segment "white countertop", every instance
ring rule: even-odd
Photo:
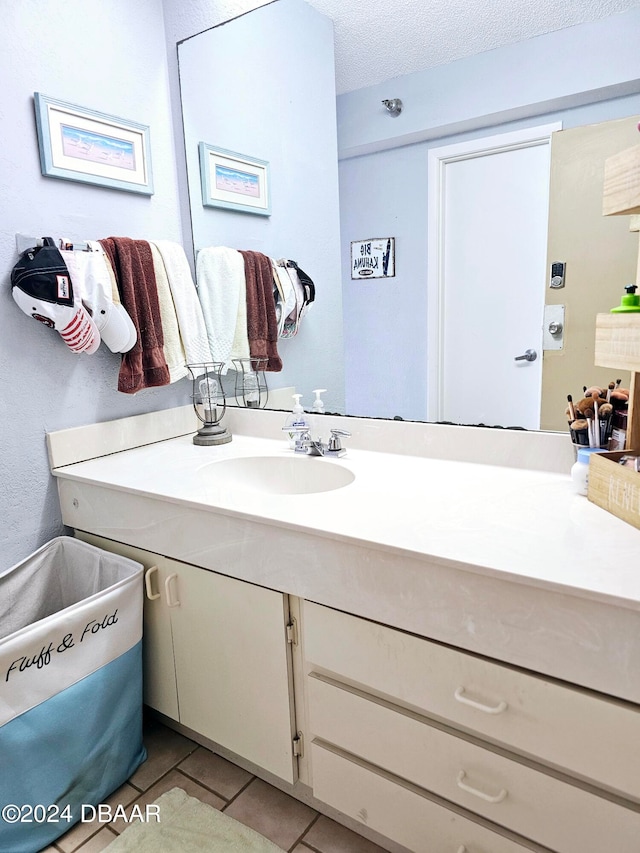
[[[348,448],[347,456],[333,460],[293,454],[284,441],[235,434],[230,444],[210,448],[194,446],[190,434],[54,469],[55,476],[244,518],[383,550],[453,564],[468,571],[617,604],[640,611],[640,532],[573,492],[569,475]],[[341,465],[356,474],[353,483],[332,491],[301,495],[264,494],[242,488],[222,488],[216,481],[215,462],[233,457],[260,455],[294,458],[297,465]]]

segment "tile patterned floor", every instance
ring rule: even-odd
[[[114,808],[118,803],[128,808],[136,803],[142,807],[156,800],[160,795],[177,785],[190,795],[226,813],[235,819],[261,833],[289,853],[385,853],[384,849],[354,833],[221,757],[157,722],[150,720],[145,728],[145,743],[149,757],[127,782],[106,801]],[[101,853],[127,825],[121,819],[108,824],[96,822],[77,824],[42,853]]]

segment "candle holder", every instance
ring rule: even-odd
[[[193,437],[193,443],[202,446],[211,446],[224,444],[232,441],[232,435],[220,423],[226,410],[226,400],[221,379],[221,372],[224,366],[223,362],[192,363],[186,365],[192,377],[192,395],[193,407],[196,415],[203,425]]]
[[[268,363],[267,357],[252,357],[240,359],[232,359],[232,363],[236,373],[235,386],[236,401],[239,406],[250,408],[264,408],[268,400],[268,390],[264,373]]]

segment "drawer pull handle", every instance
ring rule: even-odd
[[[168,607],[176,607],[180,605],[180,602],[177,598],[174,602],[171,597],[171,582],[178,577],[177,573],[172,573],[166,578],[165,583],[165,589],[167,604]]]
[[[458,774],[456,781],[457,786],[464,791],[477,797],[487,802],[495,804],[502,802],[506,797],[508,793],[507,789],[501,789],[496,795],[491,795],[470,786],[464,782],[466,775],[465,771],[461,770]]]
[[[460,687],[455,690],[454,697],[458,702],[474,708],[485,713],[492,714],[499,714],[506,710],[508,706],[506,702],[502,701],[494,706],[484,704],[471,699],[464,694],[464,687]]]
[[[147,598],[150,600],[155,600],[161,598],[160,592],[154,593],[153,592],[151,584],[151,577],[153,573],[158,571],[158,566],[153,566],[148,569],[145,574],[145,587]]]

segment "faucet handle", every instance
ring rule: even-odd
[[[350,437],[351,433],[345,430],[336,428],[330,430],[331,435],[328,444],[328,450],[333,451],[337,451],[342,449],[340,437]]]

